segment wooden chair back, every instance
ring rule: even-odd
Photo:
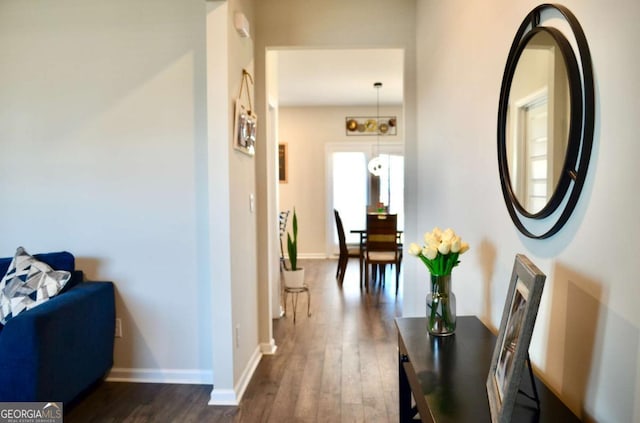
[[[397,252],[397,214],[367,214],[366,252],[377,251],[390,251]]]
[[[346,238],[344,230],[343,224],[338,211],[334,209],[334,213],[335,219],[338,235],[339,241],[340,255],[349,254],[348,249],[346,242]]]

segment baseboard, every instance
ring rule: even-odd
[[[238,404],[241,399],[256,369],[262,357],[259,345],[254,351],[254,352],[243,372],[235,387],[236,392],[238,397]]]
[[[112,368],[105,380],[111,382],[148,383],[183,384],[192,384],[211,385],[213,378],[212,371],[195,369],[191,370],[165,369],[116,368]],[[277,348],[273,339],[268,343],[259,345],[254,351],[246,367],[234,389],[213,389],[210,396],[209,405],[238,405],[258,365],[263,354],[274,354]]]
[[[235,391],[230,389],[222,389],[224,390],[217,389],[213,389],[211,393],[210,398],[208,405],[229,406],[237,406],[241,400],[237,396]]]
[[[275,344],[275,340],[272,338],[269,343],[261,343],[260,346],[260,350],[263,355],[274,355],[277,349],[277,345]]]
[[[299,255],[298,253],[298,259],[314,259],[312,260],[319,259],[323,259],[321,260],[327,259],[327,255],[324,253],[303,253],[305,254],[300,253]]]
[[[216,389],[215,386],[211,393],[210,398],[209,405],[227,405],[238,406],[249,383],[261,359],[262,355],[260,345],[255,350],[240,378],[235,386],[233,390],[225,389]]]
[[[211,370],[204,370],[194,369],[190,370],[174,369],[151,369],[129,368],[112,368],[106,379],[107,381],[116,382],[151,383],[184,384],[211,384],[213,378]]]

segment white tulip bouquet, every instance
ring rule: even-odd
[[[459,264],[458,257],[469,249],[469,245],[465,242],[451,229],[442,231],[437,227],[431,232],[424,233],[424,247],[414,243],[410,243],[409,253],[421,259],[428,269],[431,275],[431,290],[426,297],[427,315],[427,328],[430,334],[438,336],[444,336],[453,334],[456,327],[456,303],[455,296],[450,290],[452,269]]]
[[[460,255],[469,250],[469,244],[465,242],[450,228],[442,231],[436,226],[432,232],[425,233],[424,238],[424,247],[412,242],[409,248],[409,253],[421,259],[428,269],[431,274],[435,276],[441,276],[450,275],[454,267],[461,263],[458,259]]]

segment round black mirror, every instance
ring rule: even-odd
[[[564,6],[545,4],[534,9],[522,23],[511,47],[503,78],[498,115],[498,156],[502,189],[509,213],[517,228],[530,238],[546,238],[556,233],[567,221],[576,204],[585,179],[592,145],[594,118],[594,94],[590,55],[582,29],[573,15]],[[540,25],[542,11],[560,12],[570,25],[578,47],[577,52],[559,29]],[[531,220],[541,220],[551,216],[556,219],[540,234],[533,233],[528,227]]]

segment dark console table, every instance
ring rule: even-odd
[[[475,317],[458,317],[456,334],[448,337],[432,337],[427,334],[425,318],[397,318],[396,323],[398,331],[399,361],[399,390],[400,422],[418,421],[414,417],[416,410],[423,422],[445,423],[482,422],[491,422],[486,383],[496,337]],[[560,423],[579,422],[577,417],[540,381],[536,377],[536,384],[540,401],[540,412],[538,413],[534,402],[523,395],[519,395],[512,417],[512,422],[556,422]],[[522,390],[528,393],[533,393],[527,371],[523,372]],[[415,408],[412,407],[412,395],[415,401]]]

